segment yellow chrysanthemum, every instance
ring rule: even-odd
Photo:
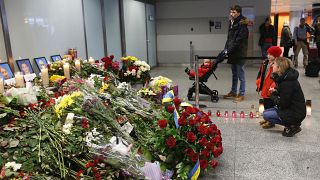
[[[77,91],[78,92],[74,92],[70,95],[66,95],[63,97],[58,105],[56,105],[55,110],[56,113],[59,118],[61,117],[63,110],[70,106],[75,102],[74,99],[75,98],[84,95],[81,92]]]
[[[108,89],[109,85],[108,84],[104,84],[99,90],[100,93],[103,93]]]

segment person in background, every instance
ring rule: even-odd
[[[284,47],[283,57],[289,58],[289,54],[288,56],[289,51],[293,44],[292,38],[292,34],[288,23],[286,20],[283,25],[283,27],[281,33],[281,37],[280,46],[283,47]]]
[[[24,75],[30,74],[29,66],[25,63],[22,63],[21,65],[21,69]]]
[[[272,46],[276,46],[277,42],[277,36],[273,25],[271,24],[272,22],[270,18],[271,17],[267,17],[264,22],[264,23],[260,25],[259,30],[260,34],[259,45],[261,47],[262,57],[264,59],[268,58],[267,57],[267,50]]]
[[[248,36],[249,32],[247,27],[249,20],[240,13],[242,13],[242,9],[239,5],[235,5],[230,8],[230,18],[227,39],[224,50],[218,55],[222,57],[228,56],[228,60],[227,63],[231,64],[232,74],[232,86],[231,91],[227,94],[222,97],[226,99],[230,98],[234,99],[234,102],[239,102],[244,100],[245,90],[245,73],[244,69],[245,61],[245,57],[247,56],[248,40]],[[238,80],[240,83],[239,94],[237,94],[237,90]],[[219,63],[219,59],[218,62],[214,62],[215,66]]]
[[[318,51],[318,56],[320,59],[320,16],[318,16],[317,19],[317,21],[314,26],[314,38],[315,38],[314,42],[316,43]]]
[[[269,90],[270,88],[275,86],[275,83],[271,76],[273,72],[273,68],[272,66],[276,58],[280,57],[282,53],[281,47],[273,46],[267,50],[268,54],[268,56],[267,54],[268,59],[266,59],[260,68],[256,81],[257,89],[257,93],[258,91],[263,99],[265,109],[269,109],[274,107],[274,103],[273,102],[270,98],[271,94]],[[274,127],[274,124],[270,123],[269,121],[263,120],[259,122],[262,127],[266,129],[269,128]]]
[[[298,56],[300,52],[301,48],[302,49],[303,55],[303,64],[304,68],[307,66],[308,62],[308,48],[307,33],[313,34],[312,33],[312,28],[307,24],[306,23],[304,18],[301,18],[300,20],[300,24],[294,28],[293,38],[295,42],[295,44],[294,61],[293,63],[295,68],[299,67],[298,66]]]
[[[306,111],[305,98],[302,89],[298,80],[299,72],[293,68],[292,62],[288,58],[282,57],[278,57],[275,61],[273,65],[273,72],[272,76],[276,84],[275,88],[270,88],[271,95],[270,97],[273,101],[276,106],[273,108],[266,109],[263,113],[263,118],[273,124],[277,124],[285,126],[282,136],[291,137],[301,131],[301,122],[305,119],[306,115]]]

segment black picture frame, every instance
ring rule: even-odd
[[[24,75],[30,74],[34,73],[34,72],[33,68],[29,59],[18,59],[20,60],[16,60],[17,65],[19,69],[19,72],[20,70],[23,74]]]
[[[48,67],[48,63],[45,57],[36,57],[38,58],[34,58],[35,63],[37,66],[39,70],[40,72],[41,70],[41,69],[43,66]]]
[[[51,55],[53,56],[49,56],[51,57],[51,61],[54,62],[62,60],[62,57],[59,55]]]
[[[11,69],[10,68],[9,64],[7,63],[0,63],[0,77],[4,78],[2,79],[5,80],[9,79],[14,78],[14,75]],[[6,75],[4,75],[4,72],[6,72]]]

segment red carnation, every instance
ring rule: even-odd
[[[171,149],[171,148],[175,147],[176,143],[176,139],[172,136],[168,138],[167,137],[166,142],[167,146]]]
[[[169,113],[173,113],[175,108],[172,106],[167,106],[167,109],[166,109]]]
[[[197,138],[196,135],[192,132],[188,132],[187,134],[187,138],[189,142],[195,142],[196,138]]]
[[[201,154],[202,156],[209,157],[210,153],[211,152],[207,149],[203,150],[202,149]]]
[[[203,159],[201,159],[200,162],[200,168],[202,169],[206,169],[208,166],[208,161]]]
[[[82,121],[82,128],[86,129],[87,127],[88,129],[88,120],[85,118],[83,118]]]
[[[190,157],[192,162],[197,162],[198,158],[198,154],[196,153],[195,153]]]
[[[180,106],[181,102],[182,101],[178,98],[174,98],[173,101],[175,105],[176,109],[177,108]]]
[[[212,159],[211,163],[210,163],[212,168],[213,168],[217,167],[218,163],[217,161],[213,160]]]
[[[76,175],[78,179],[79,177],[80,179],[80,176],[85,172],[83,170],[79,170]]]
[[[181,118],[178,119],[178,122],[179,126],[185,126],[187,124],[187,120],[186,119],[181,117]]]
[[[185,151],[186,155],[190,157],[194,154],[195,154],[194,150],[192,148],[189,148],[185,149]]]
[[[206,138],[204,137],[203,137],[199,140],[199,144],[202,146],[205,146],[207,143],[208,142]]]
[[[167,127],[167,120],[159,120],[158,123],[159,127],[162,128],[162,129]]]

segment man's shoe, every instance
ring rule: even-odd
[[[267,122],[263,124],[262,123],[262,128],[267,129],[275,127],[275,124],[273,124],[268,121],[269,122]]]
[[[269,121],[263,120],[258,123],[261,125],[262,125],[268,122]]]
[[[293,136],[301,131],[301,127],[299,126],[292,126],[288,127],[285,127],[283,132],[282,135],[286,137],[293,137]]]
[[[238,96],[234,98],[233,102],[240,102],[244,100],[246,98],[242,95],[238,95]]]
[[[223,96],[224,99],[234,98],[237,97],[237,94],[233,92],[229,92],[228,94]]]

